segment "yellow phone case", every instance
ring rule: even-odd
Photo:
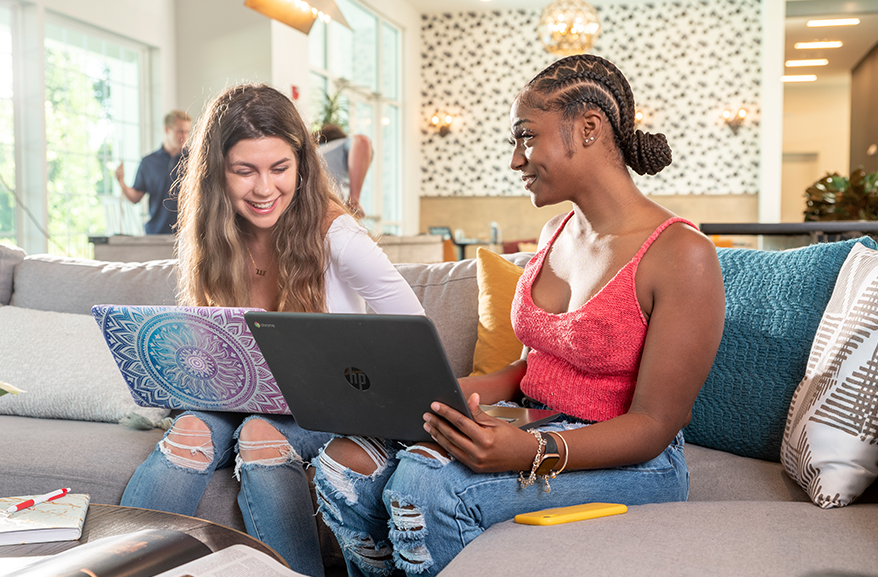
[[[624,513],[627,511],[627,505],[597,502],[558,508],[548,509],[516,515],[514,519],[516,523],[534,525],[552,525]]]

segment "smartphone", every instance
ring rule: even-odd
[[[514,519],[516,523],[534,525],[552,525],[624,513],[627,511],[627,506],[622,504],[606,503],[595,502],[565,507],[548,509],[516,515]]]

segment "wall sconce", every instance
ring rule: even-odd
[[[747,115],[747,110],[742,108],[737,110],[737,112],[733,112],[729,109],[725,109],[722,113],[723,122],[731,128],[733,134],[737,134],[739,129],[742,125]]]
[[[449,114],[436,112],[431,119],[431,124],[438,132],[440,136],[445,137],[450,131],[450,127],[454,120],[454,117]]]

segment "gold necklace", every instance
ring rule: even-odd
[[[253,263],[257,276],[265,276],[267,271],[268,270],[258,268],[253,257],[248,245],[247,245],[245,241],[245,248],[247,251],[251,261]]]

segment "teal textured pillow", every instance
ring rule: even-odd
[[[688,442],[745,456],[774,461],[780,461],[780,449],[792,395],[804,375],[813,339],[825,308],[831,296],[840,269],[853,245],[859,241],[869,248],[876,248],[876,242],[868,237],[839,242],[815,244],[804,248],[785,251],[764,251],[745,249],[717,249],[725,286],[726,308],[724,331],[718,352],[708,377],[693,407],[692,420],[683,432]]]

